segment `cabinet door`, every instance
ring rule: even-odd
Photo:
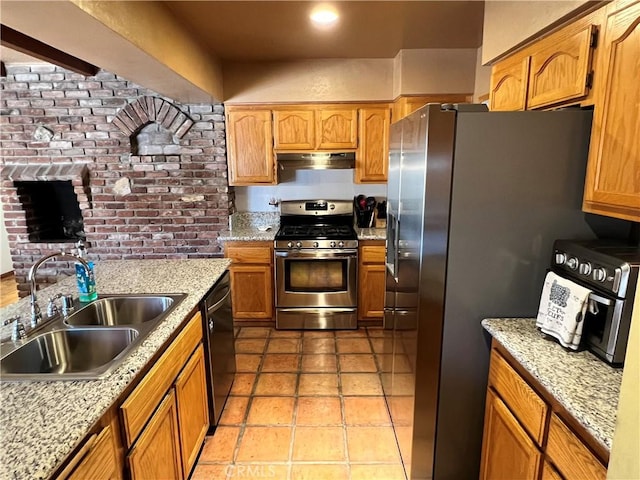
[[[365,264],[360,266],[359,271],[359,286],[358,291],[359,297],[358,301],[359,319],[365,319],[382,318],[384,313],[385,284],[386,272],[386,268],[384,264]]]
[[[369,108],[359,110],[359,138],[360,142],[356,156],[355,177],[356,183],[386,183],[388,167],[390,112],[389,108]]]
[[[189,474],[195,463],[209,426],[208,398],[207,393],[204,350],[202,343],[194,353],[175,382],[176,397],[183,471],[184,478],[188,478]]]
[[[595,107],[583,208],[586,211],[640,222],[640,91],[638,87],[640,56],[640,2],[636,2],[619,11],[612,10],[616,3],[607,7],[607,16],[594,94]]]
[[[595,25],[585,25],[578,30],[566,29],[548,37],[542,40],[531,55],[528,92],[527,108],[534,108],[546,106],[584,97],[588,94],[590,86],[587,76],[591,74],[591,65],[593,49],[595,43],[594,36],[598,30]]]
[[[229,178],[229,185],[275,184],[275,163],[273,151],[273,141],[271,111],[264,110],[262,111],[230,111],[227,115],[227,135]]]
[[[276,149],[287,150],[310,150],[315,148],[315,131],[314,110],[277,111],[277,110],[273,112],[274,126],[274,145]]]
[[[530,57],[521,58],[518,57],[500,62],[493,68],[491,76],[490,87],[490,109],[493,111],[507,111],[524,110],[526,107],[527,87]]]
[[[541,480],[564,480],[560,475],[549,462],[545,460],[543,464]]]
[[[326,150],[333,149],[355,149],[357,146],[358,135],[357,126],[357,121],[358,113],[356,109],[324,109],[316,111],[316,122],[317,148]]]
[[[68,467],[57,477],[57,480],[83,480],[87,479],[98,480],[118,480],[122,478],[122,467],[118,461],[116,446],[112,426],[108,425],[98,434],[92,436],[88,439],[74,459],[70,463]]]
[[[549,458],[558,469],[563,477],[567,480],[579,480],[583,479],[598,480],[606,480],[606,469],[584,444],[565,424],[556,414],[553,414],[550,421],[546,452]]]
[[[480,477],[481,480],[502,480],[506,479],[537,480],[540,469],[541,454],[503,402],[492,390],[488,389],[487,393]]]
[[[273,292],[272,269],[270,265],[251,265],[233,264],[230,270],[233,312],[234,318],[245,319],[272,319],[273,313]]]
[[[128,459],[132,480],[161,479],[183,479],[181,460],[177,417],[176,410],[175,394],[173,388],[162,402],[154,415],[129,454]]]

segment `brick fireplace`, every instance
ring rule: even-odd
[[[198,105],[181,104],[103,70],[93,77],[86,77],[49,64],[33,65],[7,65],[7,76],[0,79],[0,130],[2,201],[12,259],[22,296],[27,292],[26,276],[29,268],[40,256],[59,250],[71,250],[78,236],[85,235],[90,260],[166,258],[176,259],[221,256],[217,240],[220,231],[227,229],[229,215],[234,212],[234,195],[228,185],[225,140],[224,108],[222,104]],[[72,203],[75,197],[78,209],[63,213],[46,208],[39,214],[33,204],[50,198],[57,191]],[[40,270],[39,283],[55,281],[59,274],[72,274],[71,264],[50,262]],[[50,228],[51,216],[59,217],[70,237],[45,237],[41,231]]]

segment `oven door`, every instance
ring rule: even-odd
[[[357,274],[357,250],[298,251],[275,251],[276,275],[276,307],[316,307],[320,308],[343,307],[356,307],[357,303],[356,282]]]
[[[630,315],[627,315],[629,309],[624,308],[625,301],[617,298],[603,295],[598,292],[592,292],[589,297],[595,308],[589,308],[585,314],[583,332],[583,341],[589,350],[601,358],[612,364],[623,364],[630,325]]]

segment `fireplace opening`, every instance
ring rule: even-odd
[[[30,242],[72,242],[85,239],[83,220],[78,200],[71,181],[59,181],[18,181],[14,182],[17,189],[17,193],[25,211],[27,227]]]

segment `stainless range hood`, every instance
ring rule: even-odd
[[[310,152],[306,153],[277,153],[276,158],[277,162],[281,169],[353,169],[355,166],[355,152],[329,153],[331,152]]]

